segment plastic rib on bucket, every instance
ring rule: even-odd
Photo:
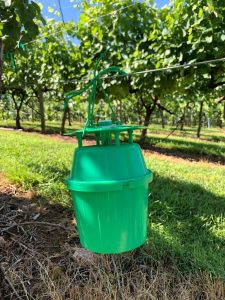
[[[91,89],[88,106],[88,117],[83,129],[73,132],[67,135],[77,136],[78,142],[78,147],[75,151],[73,161],[71,175],[66,181],[67,186],[71,193],[72,199],[81,245],[86,249],[96,253],[111,254],[126,252],[141,246],[146,240],[147,231],[148,209],[148,187],[153,178],[152,172],[146,168],[143,156],[139,145],[133,142],[133,131],[144,128],[140,126],[130,126],[122,125],[120,121],[115,114],[109,98],[103,87],[101,77],[108,73],[115,73],[124,74],[126,73],[117,67],[110,67],[99,72],[97,70],[102,57],[99,58],[94,70],[94,77],[84,88],[78,91],[72,91],[66,94],[65,103],[66,108],[70,99],[90,89]],[[112,112],[112,120],[103,120],[96,124],[93,123],[94,108],[97,86],[101,90],[104,98],[108,104]],[[96,145],[88,146],[83,146],[82,141],[85,134],[93,134],[95,137]],[[128,134],[128,141],[123,144],[120,140],[120,134],[124,132]]]

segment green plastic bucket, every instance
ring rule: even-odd
[[[138,247],[145,242],[147,233],[148,207],[148,196],[149,184],[153,178],[152,172],[146,168],[142,153],[139,144],[134,144],[130,138],[130,143],[126,144],[114,143],[105,145],[105,139],[101,145],[97,136],[97,145],[84,147],[79,143],[80,146],[75,151],[72,168],[71,175],[66,182],[68,187],[71,192],[74,210],[81,244],[84,248],[97,253],[113,254],[128,251]],[[116,128],[111,129],[111,133],[116,133]],[[127,128],[120,126],[120,131]],[[104,138],[105,136],[105,131],[109,131],[110,129],[104,129]],[[79,131],[77,136],[79,139]]]
[[[133,143],[133,131],[142,129],[147,127],[137,126],[124,126],[114,112],[113,106],[110,102],[110,98],[104,89],[103,76],[109,73],[116,73],[123,76],[128,74],[114,65],[98,72],[100,62],[107,52],[101,54],[94,67],[93,78],[88,84],[81,89],[76,91],[71,91],[66,94],[64,104],[65,109],[68,109],[69,100],[91,89],[88,102],[88,116],[83,129],[67,134],[78,138],[78,148],[75,152],[71,175],[67,182],[68,187],[71,192],[74,210],[78,228],[81,243],[83,247],[97,253],[119,253],[131,250],[141,245],[145,242],[146,237],[148,213],[148,186],[153,177],[151,171],[147,169],[139,145]],[[96,93],[98,89],[102,92],[103,98],[111,111],[111,116],[114,121],[108,120],[102,120],[95,124],[94,121],[94,113],[96,98]],[[83,143],[82,139],[85,134],[90,134],[95,135],[96,142],[96,146],[83,147]],[[128,136],[128,144],[121,144],[120,137],[120,132],[125,132]]]

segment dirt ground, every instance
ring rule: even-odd
[[[54,264],[59,261],[64,257],[66,260],[67,255],[71,250],[75,251],[80,246],[73,213],[60,206],[53,205],[43,202],[43,200],[37,197],[31,192],[24,193],[18,188],[12,185],[0,176],[0,266],[0,299],[33,299],[32,294],[39,294],[40,284],[40,269],[45,270],[46,263],[49,263],[49,267],[53,273],[61,271],[61,265],[56,270]],[[49,299],[47,298],[33,298],[36,299]]]
[[[175,271],[150,262],[148,253],[143,248],[121,255],[98,255],[85,251],[81,248],[72,211],[43,201],[31,192],[24,193],[18,188],[10,183],[1,174],[0,179],[0,300],[72,300],[83,299],[92,300],[111,299],[134,300],[138,299],[171,300],[225,300],[225,282],[218,280],[214,280],[205,274],[201,274],[196,277],[185,276]]]

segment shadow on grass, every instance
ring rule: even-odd
[[[166,260],[170,252],[165,252],[163,259],[164,267],[161,261],[156,261],[149,253],[149,247],[145,246],[121,255],[92,255],[81,251],[75,225],[71,224],[72,218],[72,213],[59,205],[51,205],[41,199],[36,198],[28,199],[0,192],[1,210],[0,220],[5,219],[1,222],[1,229],[9,228],[1,233],[0,272],[0,296],[6,300],[17,298],[24,299],[92,299],[116,299],[125,299],[151,299],[166,299],[170,300],[177,299],[216,299],[220,300],[224,299],[224,281],[212,280],[208,274],[193,274],[191,269],[188,275],[182,274],[184,269],[181,264],[178,269],[171,259]],[[157,236],[164,248],[166,243],[165,238],[158,231]],[[177,253],[171,243],[167,243],[173,256]],[[38,220],[33,219],[39,214]],[[12,224],[10,217],[14,220]],[[50,222],[56,226],[49,225]]]
[[[165,178],[156,174],[153,182],[150,186],[150,192],[151,192],[149,204],[150,222],[148,243],[144,247],[146,255],[142,256],[143,252],[141,249],[139,260],[144,260],[149,257],[151,263],[156,262],[170,268],[174,268],[182,272],[204,270],[217,277],[225,278],[225,240],[224,236],[225,216],[225,197],[220,197],[196,184]],[[45,172],[48,174],[57,174],[56,181],[60,183],[69,175],[69,170],[66,168],[47,166]],[[38,165],[32,165],[33,169],[35,167],[38,173]]]
[[[225,217],[225,197],[219,197],[208,191],[196,184],[172,180],[172,179],[155,176],[154,181],[150,187],[151,194],[150,196],[149,211],[150,215],[149,236],[148,242],[154,259],[166,265],[172,265],[180,270],[191,271],[205,270],[211,274],[221,278],[225,279],[225,239],[224,235]]]
[[[174,267],[180,270],[190,271],[205,270],[218,277],[225,278],[225,239],[224,235],[225,217],[225,197],[220,197],[198,185],[193,183],[175,180],[155,174],[153,183],[149,187],[151,192],[149,204],[150,221],[149,230],[149,245],[146,246],[150,256],[150,260],[152,259],[167,266]],[[66,167],[62,167],[47,165],[44,171],[47,174],[53,174],[57,184],[64,181],[71,171]],[[44,170],[39,170],[39,165],[32,163],[32,168],[37,172]],[[219,186],[223,187],[222,182]]]
[[[158,153],[164,154],[169,156],[178,157],[182,158],[196,161],[205,160],[213,162],[218,162],[225,165],[225,145],[218,145],[217,143],[213,144],[202,143],[201,140],[197,140],[194,142],[188,140],[186,141],[182,139],[180,140],[172,138],[171,137],[164,140],[154,137],[148,137],[145,144],[141,147],[144,149],[154,151]]]
[[[213,142],[221,142],[225,143],[225,136],[219,135],[212,135],[214,134],[210,135],[204,134],[202,136],[203,141],[206,136],[207,138],[206,140]]]
[[[195,184],[173,180],[169,178],[165,178],[156,175],[153,182],[150,186],[149,219],[148,241],[145,246],[138,249],[135,254],[138,265],[142,263],[149,265],[160,265],[166,268],[173,269],[184,274],[202,271],[206,271],[212,275],[219,278],[225,278],[225,240],[223,234],[225,219],[225,197],[219,197]],[[34,198],[29,201],[23,199],[19,199],[6,194],[0,193],[0,200],[5,200],[7,205],[12,205],[10,210],[18,210],[18,216],[15,222],[20,223],[19,215],[21,211],[25,212],[26,218],[32,222],[34,216],[41,213],[37,221],[53,222],[67,227],[71,227],[71,222],[72,212],[71,208],[66,209],[60,204],[54,205],[50,205],[47,199]],[[68,242],[74,244],[74,246],[79,247],[79,240],[68,240],[68,237],[62,229],[59,235],[59,231],[46,231],[40,230],[40,238],[35,238],[32,247],[39,251],[48,251],[52,255],[60,250],[61,246]],[[60,168],[51,168],[46,172],[58,172],[57,177],[59,181],[66,177],[68,170],[60,170]],[[30,235],[23,237],[29,242]],[[122,255],[125,260],[128,253]]]
[[[21,130],[25,132],[30,132],[41,133],[41,130],[40,125],[36,125],[36,124],[33,125],[29,123],[24,123],[22,127],[22,129],[17,129],[16,126],[12,125],[1,125],[0,127],[8,129]],[[45,134],[60,134],[61,132],[61,127],[53,124],[47,124],[45,130]],[[71,128],[66,128],[66,132],[71,132],[79,129],[81,128],[75,127],[69,127]]]
[[[183,128],[183,130],[177,129],[175,131],[175,127],[166,126],[165,128],[160,128],[162,127],[154,128],[156,127],[150,125],[148,129],[149,133],[160,134],[164,134],[164,135],[168,134],[173,131],[173,135],[178,136],[178,137],[197,138],[197,127],[187,128]],[[216,127],[212,129],[208,129],[204,128],[205,129],[201,132],[201,136],[200,139],[202,140],[214,142],[225,142],[225,137],[223,134],[223,130],[225,129],[217,128]]]
[[[174,157],[179,157],[181,158],[195,161],[206,160],[210,162],[217,162],[225,165],[225,145],[215,142],[216,141],[218,141],[216,136],[211,138],[213,139],[216,138],[214,142],[213,140],[207,144],[205,141],[196,139],[196,141],[185,140],[185,137],[176,138],[170,137],[165,139],[161,138],[148,136],[146,139],[146,143],[142,146],[143,149],[152,151]],[[46,134],[59,134],[60,130],[59,126],[52,124],[48,124],[46,127]],[[33,128],[25,128],[29,125],[25,125],[24,131],[31,132],[36,132],[40,133],[39,125]],[[80,129],[78,125],[76,128],[67,128],[66,131],[68,133]],[[84,138],[89,141],[94,141],[94,137],[90,135]],[[135,134],[135,140],[139,141],[141,135]],[[123,140],[127,140],[126,135],[121,135]],[[9,126],[5,126],[5,128],[14,128]]]

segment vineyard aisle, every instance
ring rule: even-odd
[[[154,182],[150,185],[148,239],[144,246],[131,252],[113,256],[109,255],[77,255],[80,245],[69,195],[63,181],[70,171],[71,160],[75,145],[75,141],[57,136],[44,136],[40,134],[9,131],[1,130],[0,137],[2,142],[0,146],[0,188],[1,232],[0,246],[3,254],[1,258],[1,281],[2,293],[7,294],[13,293],[13,288],[18,292],[20,297],[26,296],[41,299],[78,299],[82,296],[86,299],[106,299],[117,295],[118,300],[122,294],[125,299],[189,299],[211,299],[225,299],[225,285],[223,279],[225,275],[224,229],[225,225],[225,166],[219,163],[177,157],[144,150],[146,164],[154,171]]]

